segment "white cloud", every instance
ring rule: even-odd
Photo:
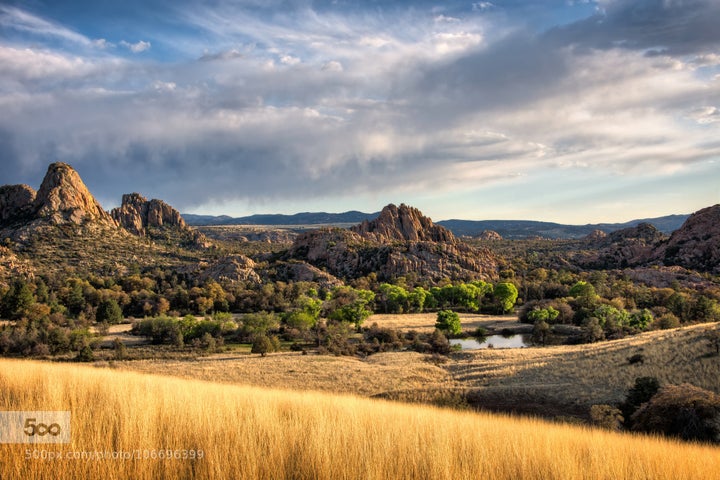
[[[140,53],[147,50],[151,49],[151,43],[141,40],[135,43],[130,43],[124,40],[120,42],[120,45],[128,49],[134,53]]]
[[[4,27],[44,37],[52,37],[73,43],[88,46],[92,44],[91,40],[84,36],[74,31],[63,26],[36,16],[24,10],[8,6],[0,6],[0,25]]]
[[[102,49],[114,48],[116,46],[111,42],[110,42],[103,38],[98,39],[92,40],[92,44],[96,47]]]
[[[291,55],[284,55],[280,57],[280,61],[282,64],[289,65],[296,65],[300,63],[301,62],[300,58],[295,57]]]

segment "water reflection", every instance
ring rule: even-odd
[[[517,334],[511,336],[495,335],[491,335],[485,338],[484,341],[480,342],[476,339],[471,338],[463,339],[449,339],[451,345],[461,345],[462,350],[471,350],[487,348],[523,348],[531,345],[531,334]]]

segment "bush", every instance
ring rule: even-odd
[[[620,409],[616,408],[609,405],[601,404],[599,405],[592,405],[590,411],[590,416],[593,423],[597,426],[611,430],[621,430],[624,418]]]
[[[94,361],[94,353],[92,349],[89,345],[85,345],[79,352],[75,358],[76,361],[83,362],[90,362]]]
[[[450,310],[442,310],[437,313],[437,320],[434,328],[452,335],[459,335],[462,331],[461,323],[457,313]]]
[[[646,403],[639,408],[632,417],[633,430],[642,432],[659,433],[679,437],[686,440],[706,441],[720,443],[720,396],[710,391],[688,384],[678,385],[669,385],[662,388]]]
[[[659,381],[654,377],[639,377],[635,379],[635,384],[628,392],[625,400],[620,406],[627,427],[632,426],[632,416],[639,407],[644,403],[648,402],[658,391],[660,387]]]

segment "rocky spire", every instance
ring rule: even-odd
[[[89,222],[101,223],[108,225],[116,225],[110,216],[100,205],[89,191],[76,171],[70,166],[64,163],[54,163],[49,166],[48,170],[33,202],[33,209],[36,213],[36,217],[58,224],[69,223],[80,225]]]

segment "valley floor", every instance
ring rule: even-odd
[[[453,353],[448,358],[409,352],[379,353],[366,358],[305,355],[294,352],[275,353],[264,357],[248,354],[226,353],[188,360],[144,360],[111,362],[114,368],[219,382],[298,390],[312,390],[443,404],[456,403],[460,397],[473,406],[487,409],[550,416],[566,415],[585,416],[592,404],[614,404],[620,402],[637,377],[654,376],[664,384],[688,383],[720,393],[720,357],[712,355],[712,350],[704,335],[708,328],[717,328],[716,324],[702,324],[677,329],[649,332],[625,339],[584,345],[510,349],[488,349]],[[419,329],[427,327],[428,315],[376,316],[368,322],[400,329]],[[509,318],[473,316],[468,323],[499,328],[505,321],[510,327],[521,325]],[[630,364],[627,358],[638,354],[643,356],[643,363]]]

